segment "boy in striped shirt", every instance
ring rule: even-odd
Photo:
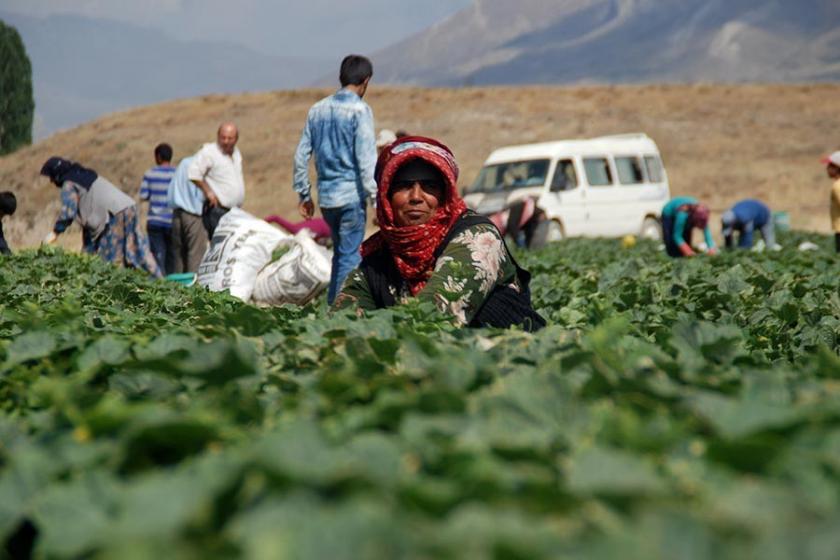
[[[147,222],[147,231],[152,251],[162,271],[166,274],[170,274],[172,266],[171,242],[172,210],[167,203],[169,184],[175,172],[175,167],[171,165],[173,150],[169,144],[162,143],[155,147],[154,154],[156,165],[146,172],[142,181],[139,195],[140,199],[149,201],[149,208]]]

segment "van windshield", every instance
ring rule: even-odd
[[[529,187],[539,187],[545,185],[549,168],[550,160],[544,159],[498,164],[485,166],[474,183],[466,189],[465,194],[476,193],[487,193],[502,192]]]

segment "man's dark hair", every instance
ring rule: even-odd
[[[168,162],[172,161],[173,154],[173,150],[171,146],[167,143],[161,143],[155,147],[154,153],[155,157],[161,161]]]
[[[351,85],[359,85],[369,78],[373,76],[373,69],[371,61],[366,57],[359,55],[349,55],[343,59],[340,71],[340,81],[342,88]]]
[[[11,191],[0,192],[0,214],[7,215],[12,215],[15,213],[17,205],[16,196]]]

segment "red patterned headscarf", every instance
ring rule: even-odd
[[[363,243],[361,250],[363,258],[387,246],[401,275],[414,296],[421,290],[432,274],[435,263],[434,254],[455,223],[467,209],[456,188],[459,170],[451,151],[448,147],[432,139],[418,136],[407,136],[399,139],[384,149],[379,155],[375,175],[378,186],[376,212],[380,230]],[[390,185],[398,169],[403,165],[415,159],[420,159],[434,166],[444,178],[444,197],[435,214],[425,224],[399,227],[395,224],[393,211],[388,195]]]

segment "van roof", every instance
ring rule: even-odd
[[[588,139],[573,139],[531,144],[518,145],[504,147],[494,150],[486,160],[485,165],[527,159],[549,158],[579,155],[596,155],[619,154],[624,151],[631,153],[660,153],[654,141],[644,133],[623,134],[604,136]]]

